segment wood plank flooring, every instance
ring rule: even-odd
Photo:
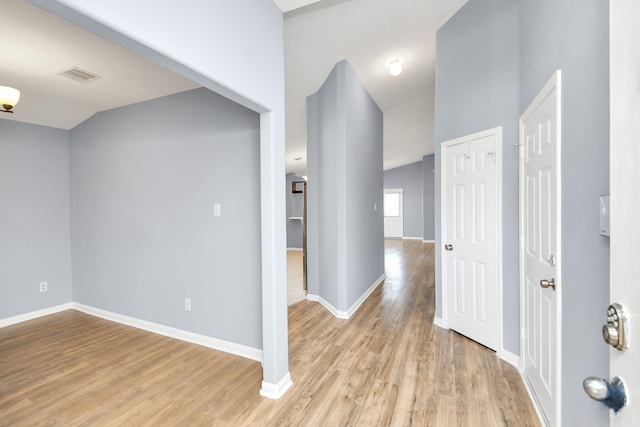
[[[317,303],[305,301],[289,307],[290,349],[290,371],[295,385],[277,402],[259,396],[261,368],[259,363],[95,318],[75,311],[68,311],[0,329],[0,426],[414,426],[539,426],[538,421],[518,373],[491,351],[459,335],[433,326],[434,298],[433,245],[415,241],[390,240],[386,242],[386,280],[348,321],[336,319]]]

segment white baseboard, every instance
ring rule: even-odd
[[[405,240],[422,240],[422,237],[407,237],[403,236],[402,239]]]
[[[519,371],[520,371],[520,357],[517,355],[508,351],[503,348],[498,350],[497,355],[498,357],[508,363],[514,367]]]
[[[444,323],[443,319],[437,316],[434,316],[434,325],[440,327],[440,328],[449,329]]]
[[[347,311],[339,310],[330,303],[323,298],[317,295],[307,294],[307,299],[311,301],[318,302],[322,305],[337,318],[346,320],[350,318],[358,309],[363,303],[373,292],[386,278],[385,273],[370,286],[370,287]]]
[[[87,314],[154,333],[199,345],[243,357],[252,360],[262,362],[262,350],[206,336],[135,318],[103,310],[77,303],[72,303],[72,308]]]
[[[289,248],[288,246],[287,251],[300,251],[300,252],[304,250],[301,248]]]
[[[423,240],[423,243],[431,243],[435,244],[435,240]]]
[[[284,378],[276,384],[268,383],[262,380],[262,386],[260,391],[260,395],[271,399],[276,400],[283,396],[288,389],[293,385],[289,372],[288,371]]]
[[[48,315],[53,314],[72,309],[72,302],[64,304],[39,310],[3,319],[0,319],[0,328],[31,320]]]
[[[385,279],[386,275],[383,273],[357,301],[351,306],[347,312],[347,319],[351,317],[363,303],[373,292]]]

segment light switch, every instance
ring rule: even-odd
[[[221,205],[219,203],[215,203],[214,206],[214,217],[218,217],[221,216]]]

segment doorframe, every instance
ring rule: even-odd
[[[502,183],[502,125],[489,129],[443,142],[441,146],[441,183],[440,187],[441,201],[440,205],[441,215],[441,234],[443,241],[446,234],[447,219],[446,210],[446,202],[447,198],[446,189],[447,152],[449,148],[462,143],[489,136],[495,136],[496,140],[495,152],[496,168],[496,258],[497,262],[496,271],[498,291],[497,302],[498,311],[497,316],[498,341],[497,356],[513,365],[511,353],[505,350],[503,344],[503,275],[502,204],[503,200]],[[449,330],[447,307],[448,300],[447,289],[447,278],[445,256],[441,256],[439,266],[442,279],[442,325]]]
[[[561,230],[562,218],[562,197],[561,151],[562,123],[561,97],[562,93],[561,78],[561,70],[557,70],[531,102],[519,119],[519,221],[519,274],[520,306],[520,359],[519,368],[526,388],[540,420],[544,424],[546,417],[540,406],[527,377],[525,371],[525,349],[526,345],[525,328],[525,294],[524,249],[526,245],[524,238],[524,170],[524,122],[550,93],[556,88],[556,109],[557,113],[556,136],[557,146],[556,165],[556,203],[557,209],[556,228],[557,232],[556,265],[558,266],[556,275],[559,285],[556,290],[556,365],[555,392],[556,418],[554,422],[556,426],[561,426],[561,397],[562,323],[562,236]]]

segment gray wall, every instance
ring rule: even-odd
[[[423,157],[422,164],[423,209],[423,240],[430,241],[435,240],[435,188],[434,184],[435,180],[435,154],[431,154]]]
[[[502,213],[503,253],[503,347],[514,354],[519,354],[519,317],[518,192],[518,149],[513,145],[518,143],[518,2],[503,0],[471,0],[437,32],[435,138],[435,234],[437,243],[441,243],[440,199],[441,144],[452,139],[502,125],[503,145],[502,149],[503,209]],[[442,316],[441,285],[441,275],[438,267],[436,271],[436,315]],[[436,243],[436,266],[441,264],[441,245]]]
[[[578,3],[567,0],[472,0],[438,32],[436,94],[436,239],[440,242],[439,194],[440,144],[449,139],[496,126],[503,126],[503,212],[504,348],[518,355],[519,324],[517,195],[518,165],[516,150],[510,146],[517,142],[518,118],[557,69],[562,69],[562,285],[562,425],[608,426],[606,408],[585,397],[581,383],[589,375],[608,377],[608,349],[601,342],[600,333],[602,317],[595,314],[604,312],[608,303],[609,248],[607,239],[599,236],[598,219],[598,195],[608,193],[608,134],[609,130],[608,65],[608,2],[589,0]],[[437,296],[437,313],[441,313],[440,300]],[[436,293],[441,289],[439,274]]]
[[[308,132],[308,260],[309,268],[308,281],[309,293],[319,295],[339,310],[347,311],[384,272],[384,249],[382,203],[383,181],[382,158],[382,113],[361,83],[350,65],[345,61],[341,61],[334,68],[319,91],[307,100]]]
[[[609,3],[596,0],[585,0],[578,3],[568,0],[528,0],[520,2],[520,48],[521,54],[520,113],[525,109],[556,69],[562,69],[562,285],[562,331],[563,337],[562,360],[562,425],[599,426],[609,424],[606,407],[586,399],[581,384],[583,379],[591,375],[609,377],[609,349],[603,344],[600,334],[603,314],[609,302],[609,239],[599,236],[599,195],[609,193]]]
[[[384,189],[403,189],[403,237],[418,238],[423,239],[423,225],[424,221],[423,212],[423,180],[422,161],[384,171]]]
[[[295,217],[303,217],[304,193],[292,193],[292,182],[305,181],[302,177],[297,176],[293,173],[286,174],[286,207],[287,229],[287,248],[293,248],[302,249],[303,245],[303,223],[299,220],[293,220],[288,218]]]
[[[97,114],[71,131],[71,216],[74,301],[118,313],[256,348],[262,348],[260,222],[259,161],[259,115],[205,89],[191,91]],[[221,217],[213,217],[214,203],[221,203]],[[184,301],[187,297],[192,299],[192,312],[184,311]]]
[[[70,302],[72,293],[69,211],[69,135],[68,131],[0,119],[0,319],[6,318]],[[48,292],[39,293],[39,282],[48,282]]]

